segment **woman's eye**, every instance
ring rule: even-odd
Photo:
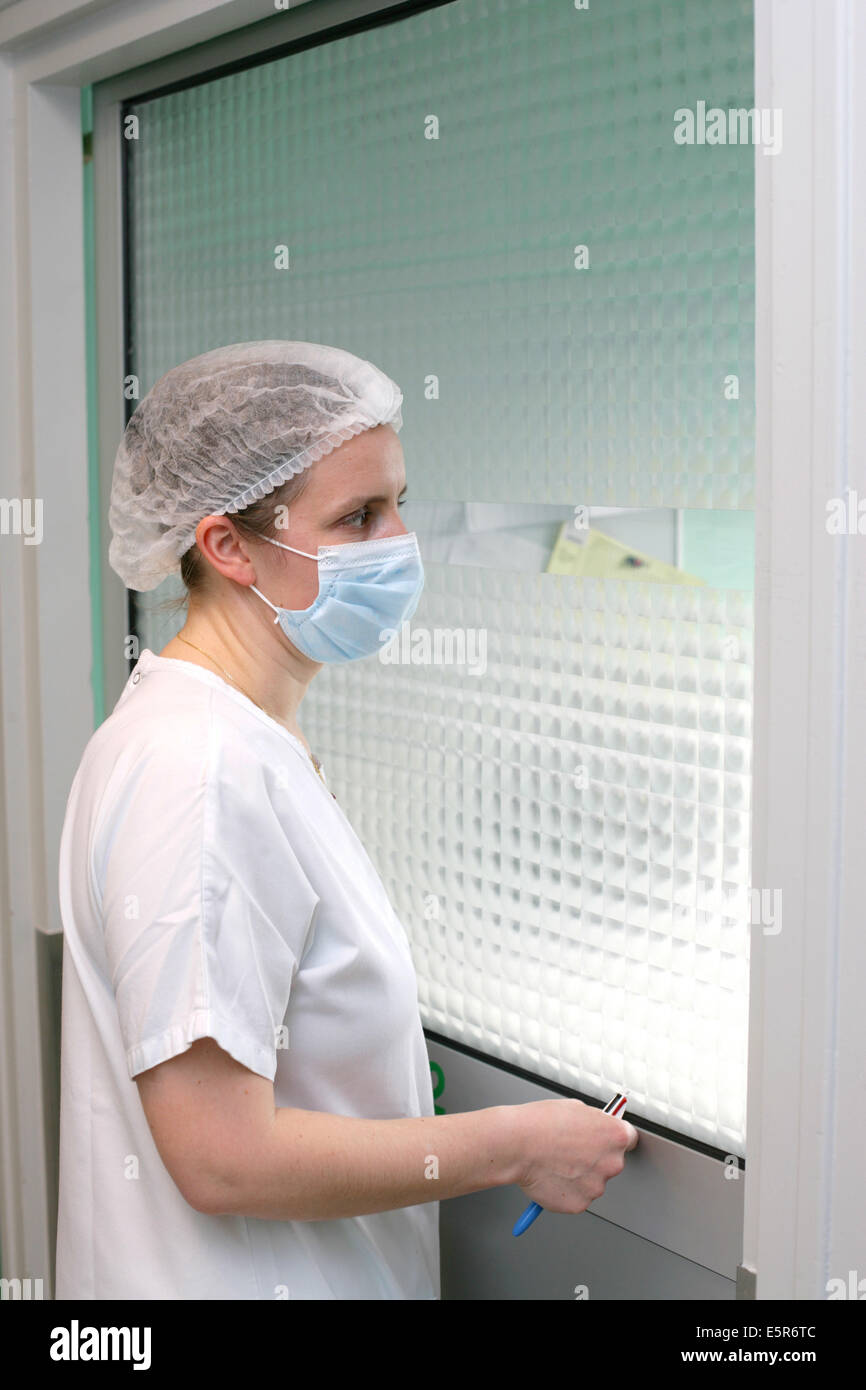
[[[364,506],[345,518],[343,524],[351,526],[355,526],[359,529],[365,525],[371,514],[370,508]],[[398,507],[402,507],[405,504],[406,498],[400,498],[397,503]]]

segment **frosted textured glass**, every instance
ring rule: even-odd
[[[304,729],[387,886],[412,941],[425,1025],[483,1051],[602,1099],[623,1088],[635,1113],[744,1156],[747,1016],[752,607],[750,596],[730,592],[428,565],[426,588],[409,633],[486,630],[486,671],[469,644],[467,664],[382,664],[376,659],[321,671],[305,712]]]
[[[752,0],[606,0],[581,13],[565,0],[465,0],[131,107],[141,122],[139,140],[127,141],[132,206],[133,342],[143,390],[174,363],[236,338],[285,337],[335,343],[376,361],[405,391],[403,447],[420,465],[413,484],[418,500],[517,501],[626,506],[753,507],[754,363],[753,146],[674,144],[674,111],[695,105],[752,106]],[[274,269],[275,246],[289,247],[289,270]],[[588,247],[589,268],[574,269],[577,245]],[[739,399],[725,399],[729,375],[739,377]],[[438,120],[438,139],[425,138],[430,116]]]
[[[143,394],[170,366],[225,342],[282,336],[335,344],[373,360],[404,389],[404,446],[410,499],[445,504],[489,503],[748,510],[753,506],[753,147],[675,145],[673,111],[694,105],[752,106],[752,0],[608,0],[579,12],[566,0],[464,0],[134,105],[139,138],[123,143],[128,160],[130,362]],[[741,905],[749,867],[751,598],[738,593],[426,563],[427,589],[412,624],[485,632],[488,668],[363,662],[319,673],[303,705],[302,723],[410,932],[424,1022],[445,1035],[603,1099],[624,1087],[634,1113],[744,1155],[749,926]],[[149,641],[147,607],[178,589],[170,583],[142,603],[139,632]],[[574,269],[574,247],[586,244],[590,267]],[[279,245],[289,247],[289,269],[274,267]],[[739,398],[724,397],[729,376],[739,379]]]

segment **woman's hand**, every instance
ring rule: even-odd
[[[583,1211],[604,1193],[606,1182],[624,1169],[626,1152],[636,1147],[640,1136],[631,1124],[575,1099],[552,1099],[507,1108],[514,1114],[522,1140],[522,1152],[515,1181],[527,1197],[548,1211],[577,1214]]]

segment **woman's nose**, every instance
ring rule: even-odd
[[[392,516],[388,517],[387,529],[381,534],[385,537],[401,535],[409,533],[409,528],[405,525],[399,512],[395,508]]]

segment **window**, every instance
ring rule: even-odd
[[[402,519],[419,533],[427,578],[424,598],[391,657],[322,670],[304,703],[304,730],[382,876],[412,941],[425,1026],[497,1059],[603,1100],[625,1088],[634,1114],[736,1155],[744,1156],[750,895],[754,294],[752,145],[675,142],[677,109],[752,107],[752,1],[619,0],[581,13],[555,0],[464,0],[130,104],[139,134],[127,142],[129,354],[143,394],[168,367],[222,343],[275,336],[333,343],[374,361],[403,388],[408,499]],[[159,650],[178,624],[160,628],[147,595],[137,600],[141,641]],[[276,268],[276,247],[288,247],[288,269]]]

